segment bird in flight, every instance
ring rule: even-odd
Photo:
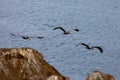
[[[103,53],[103,49],[101,47],[97,46],[91,46],[87,44],[83,43],[80,43],[75,46],[81,45],[80,44],[85,46],[87,50],[88,49],[92,49],[96,48],[101,52],[99,53]]]
[[[61,29],[64,33],[62,34],[70,34],[70,31],[67,31],[61,27],[57,27],[52,30]],[[79,32],[79,29],[74,29],[74,31]]]
[[[17,37],[21,37],[22,39],[26,39],[35,38],[40,39],[45,38],[40,36],[34,37],[35,36],[31,37],[33,36],[21,35],[17,35],[12,33],[8,33],[11,35]]]

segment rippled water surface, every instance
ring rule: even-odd
[[[119,70],[120,62],[120,35],[120,1],[118,0],[0,0],[0,47],[6,47],[10,48],[17,47],[31,47],[38,50],[38,51],[42,53],[47,61],[63,74],[63,75],[68,76],[73,80],[85,80],[86,76],[94,70],[99,70],[106,73],[112,74],[115,78],[116,80],[120,79],[119,73],[120,75],[120,68]],[[103,53],[101,54],[98,49],[90,50],[86,49],[84,45],[75,46],[80,43],[84,43],[97,46],[101,46],[103,49]],[[68,31],[70,30],[71,34],[64,35],[62,30],[57,29],[59,30],[53,30],[53,28],[58,27],[60,26],[64,28],[64,29]],[[23,39],[22,36],[28,36],[31,38],[29,39]],[[73,29],[77,29],[81,30],[79,32],[73,31]],[[37,37],[45,37],[41,39]],[[12,34],[10,33],[14,34],[16,35],[10,35]]]

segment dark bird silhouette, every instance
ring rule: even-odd
[[[41,36],[36,37],[24,36],[22,36],[23,39],[27,39],[34,38],[41,39],[45,37],[39,37]]]
[[[52,30],[61,29],[64,33],[62,34],[70,34],[70,31],[67,31],[61,27],[57,27]],[[79,29],[73,29],[74,31],[79,32]]]
[[[61,29],[64,33],[65,34],[71,34],[69,33],[71,32],[67,31],[61,27],[57,27],[52,30]]]
[[[17,37],[21,37],[22,39],[26,39],[35,38],[40,39],[45,38],[40,36],[34,37],[35,36],[31,37],[33,36],[21,35],[17,35],[12,33],[8,33],[11,35]]]
[[[101,52],[99,53],[103,53],[103,49],[101,47],[97,46],[91,46],[87,44],[83,43],[80,43],[75,46],[81,45],[80,44],[85,46],[87,50],[88,49],[92,49],[96,48]]]

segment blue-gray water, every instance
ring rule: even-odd
[[[73,80],[85,80],[86,76],[94,70],[99,70],[106,73],[112,74],[115,78],[116,80],[120,79],[119,73],[120,75],[120,68],[119,70],[120,62],[120,35],[120,1],[118,0],[0,0],[0,47],[7,47],[11,48],[16,47],[31,47],[38,50],[38,51],[42,53],[47,61],[63,74],[63,75],[68,76]],[[102,55],[97,49],[91,50],[86,49],[84,46],[80,45],[76,47],[74,46],[81,42],[88,43],[86,44],[101,46],[104,51]],[[65,36],[61,30],[54,30],[52,29],[59,26],[61,26],[67,30],[77,29],[81,30],[78,32],[72,31],[71,34],[66,35]],[[34,38],[31,38],[30,40],[26,40],[22,39],[19,35],[26,35],[34,37]],[[39,39],[35,38],[37,36],[41,36],[45,37],[43,39]],[[13,36],[8,33],[13,33],[17,35],[19,36]]]

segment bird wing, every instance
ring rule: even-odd
[[[77,47],[79,45],[83,45],[88,49],[90,49],[90,46],[84,43],[80,43],[75,46]]]
[[[93,48],[97,48],[101,53],[103,53],[103,49],[101,47],[97,46],[93,46]]]
[[[11,34],[9,35],[16,36],[16,35],[12,33],[8,33]]]
[[[80,44],[86,46],[87,49],[90,49],[90,46],[84,43],[82,43]]]
[[[76,46],[81,45],[81,43],[78,44],[74,47],[78,47]]]
[[[73,29],[78,32],[79,32],[79,29]]]
[[[57,27],[52,30],[60,29],[65,33],[67,32],[61,27]]]
[[[59,27],[57,27],[52,30],[60,29],[59,28]]]

